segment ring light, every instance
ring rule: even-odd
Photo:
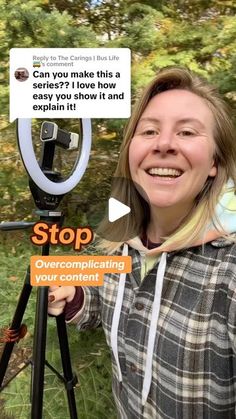
[[[31,119],[18,119],[17,127],[18,139],[18,145],[24,165],[30,177],[40,189],[49,194],[56,195],[64,195],[74,188],[80,181],[86,169],[88,162],[90,153],[92,137],[91,132],[91,119],[82,119],[82,133],[81,150],[70,175],[67,179],[61,182],[54,182],[48,179],[40,168],[35,156],[32,139],[31,128]]]

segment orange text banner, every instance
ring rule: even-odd
[[[93,256],[89,255],[83,256],[56,256],[31,256],[31,268],[30,281],[32,286],[64,286],[68,285],[79,286],[99,286],[103,285],[103,277],[105,273],[127,273],[131,272],[132,266],[131,256]]]

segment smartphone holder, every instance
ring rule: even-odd
[[[91,123],[89,119],[81,119],[81,135],[60,130],[55,123],[45,121],[42,125],[40,137],[42,142],[42,148],[39,163],[36,159],[33,146],[31,132],[31,119],[19,119],[17,123],[17,136],[20,153],[26,170],[29,176],[29,184],[32,195],[37,208],[36,212],[45,223],[52,224],[56,223],[61,226],[64,218],[61,211],[55,211],[64,195],[74,188],[80,181],[87,167],[91,146]],[[48,310],[48,287],[39,286],[37,292],[33,352],[33,357],[25,366],[32,364],[31,395],[31,419],[41,419],[43,412],[44,372],[46,365],[62,380],[66,388],[70,417],[74,419],[78,419],[75,400],[74,387],[77,382],[77,378],[72,371],[67,333],[64,314],[56,317],[57,330],[63,371],[63,376],[45,360]],[[8,385],[9,382],[2,384],[15,343],[25,336],[27,328],[22,321],[32,289],[30,282],[30,268],[29,266],[11,325],[5,332],[3,339],[5,343],[0,361],[0,391]],[[62,178],[61,174],[53,170],[54,151],[57,145],[66,149],[74,149],[78,147],[78,155],[71,173],[66,179]],[[31,227],[35,223],[19,222],[0,224],[0,230],[13,230]],[[50,244],[48,243],[42,246],[42,256],[49,255]]]

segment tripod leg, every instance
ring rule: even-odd
[[[31,419],[41,419],[42,417],[43,400],[44,382],[45,356],[46,345],[47,323],[48,294],[48,287],[39,287],[37,294],[36,314],[35,319],[35,330],[33,354],[32,384],[32,402]]]
[[[30,284],[30,271],[28,267],[28,269],[25,278],[24,284],[21,293],[11,325],[9,330],[19,330],[29,298],[32,288]],[[4,347],[1,358],[0,363],[0,390],[2,385],[8,365],[12,352],[14,347],[15,341],[11,342],[7,342]]]
[[[73,375],[71,364],[69,349],[68,339],[66,327],[64,314],[59,315],[61,316],[56,317],[57,329],[59,341],[61,356],[63,371],[65,381],[65,385],[67,393],[68,402],[70,414],[71,419],[76,419],[78,418],[77,414],[75,398],[74,387],[77,382],[77,377]]]

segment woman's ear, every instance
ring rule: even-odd
[[[211,168],[208,176],[213,177],[215,177],[217,173],[217,166],[216,159],[214,159],[212,165],[212,167]]]
[[[212,166],[211,171],[210,169],[209,176],[211,177],[215,177],[217,173],[217,167],[216,166]]]

